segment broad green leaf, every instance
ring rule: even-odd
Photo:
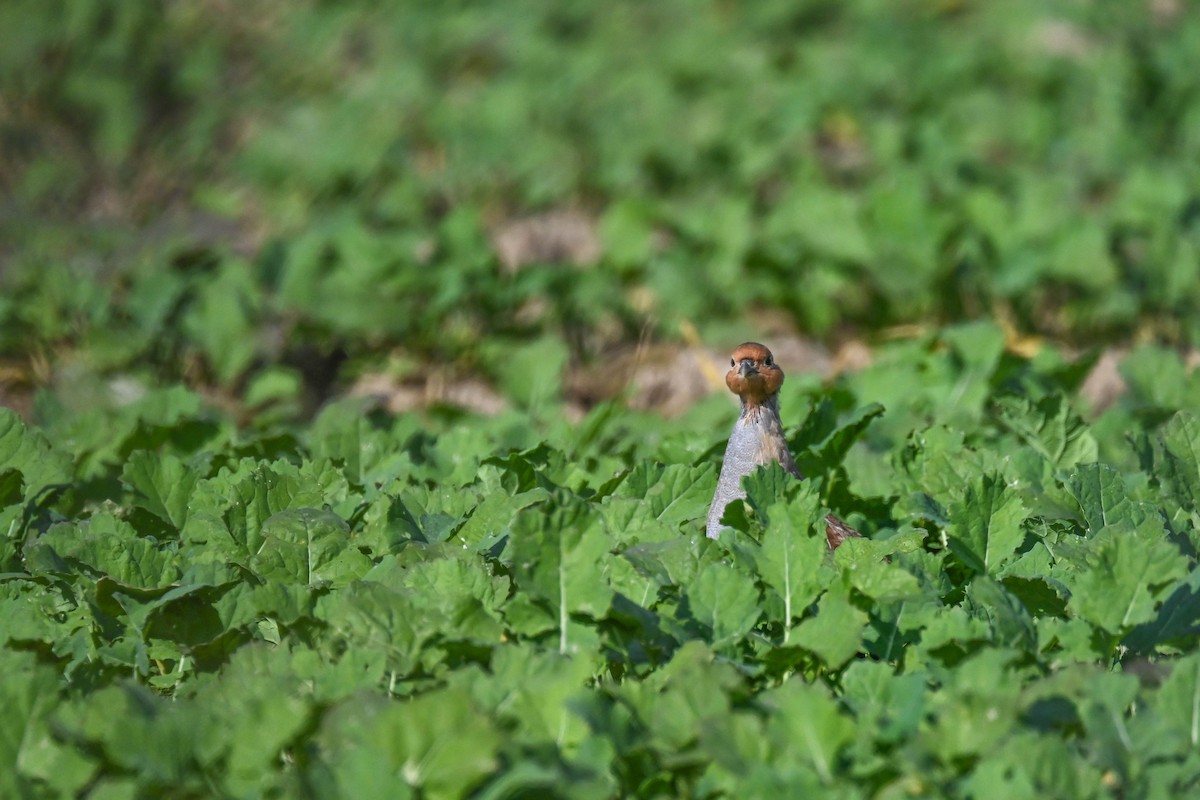
[[[1098,450],[1096,441],[1081,418],[1073,410],[1063,395],[1050,395],[1034,402],[1022,397],[1003,397],[998,404],[999,420],[1016,434],[1027,444],[1058,468],[1063,469],[1082,463],[1095,461]]]
[[[420,656],[420,650],[426,642],[438,634],[441,619],[417,614],[419,608],[408,596],[408,592],[394,591],[379,583],[362,581],[350,584],[341,590],[321,597],[316,605],[316,617],[326,624],[335,635],[343,640],[348,648],[356,650],[369,658],[371,663],[385,664],[389,671],[403,677],[413,670]]]
[[[177,611],[169,606],[158,614],[173,626],[184,625],[218,635],[269,619],[279,624],[290,625],[306,618],[311,618],[317,597],[306,585],[272,582],[261,585],[240,581],[229,588],[220,587],[210,593],[214,596],[211,606],[216,615],[216,625],[200,627],[200,621],[209,622],[206,615],[196,615],[194,609],[185,607]],[[202,632],[197,641],[209,641]]]
[[[256,303],[261,302],[262,296],[255,291],[249,271],[249,265],[239,260],[226,260],[216,277],[204,282],[180,322],[180,328],[207,358],[220,382],[225,385],[233,383],[249,365],[256,353],[258,339],[254,334],[256,322]]]
[[[69,574],[81,568],[84,574],[95,578],[108,577],[126,586],[142,589],[165,587],[176,581],[182,571],[178,554],[173,546],[160,544],[149,538],[139,536],[129,524],[108,514],[98,514],[80,524],[62,523],[54,526],[30,548],[29,558],[34,574]]]
[[[278,511],[264,521],[260,533],[263,543],[248,561],[250,568],[265,580],[314,586],[326,583],[341,587],[365,574],[372,563],[350,542],[348,525],[332,512],[308,508]]]
[[[639,574],[660,586],[682,585],[690,581],[699,567],[690,542],[677,534],[664,541],[642,543],[625,548],[621,553],[621,558],[629,562]]]
[[[626,699],[649,726],[651,740],[666,751],[684,750],[705,735],[706,728],[729,716],[731,709],[731,695],[742,687],[743,679],[732,665],[720,661],[706,643],[691,640],[679,648],[669,662],[642,682],[622,687],[621,698]]]
[[[400,702],[368,695],[355,698],[332,709],[326,716],[315,740],[321,745],[319,756],[341,795],[389,797],[420,796],[435,800],[464,797],[499,766],[498,754],[503,738],[492,722],[478,711],[465,690],[450,688]]]
[[[33,653],[19,652],[6,647],[0,649],[0,664],[6,679],[0,683],[0,700],[7,711],[8,723],[0,728],[0,791],[4,796],[13,798],[34,796],[39,786],[44,790],[48,787],[56,793],[72,793],[80,791],[92,772],[93,766],[69,748],[63,748],[56,743],[50,722],[51,716],[61,701],[54,671],[37,663]]]
[[[613,590],[630,602],[645,609],[653,608],[657,599],[660,587],[671,584],[670,578],[666,577],[666,570],[657,559],[650,558],[645,560],[649,568],[640,568],[623,553],[621,557],[615,559],[606,566],[605,574]]]
[[[1120,279],[1120,270],[1112,252],[1109,232],[1104,225],[1093,219],[1084,217],[1075,225],[1065,227],[1059,239],[1051,251],[1046,273],[1050,277],[1065,279],[1077,284],[1101,291],[1113,289]]]
[[[856,262],[869,262],[873,254],[872,246],[860,223],[858,203],[850,193],[823,190],[811,185],[796,190],[773,211],[766,224],[766,232],[771,239],[795,240],[819,255]]]
[[[238,650],[231,664],[223,669],[211,692],[200,696],[187,698],[188,710],[206,734],[196,744],[197,757],[203,765],[218,772],[221,781],[231,795],[259,792],[264,784],[270,785],[270,778],[278,761],[287,757],[292,743],[304,733],[313,713],[312,704],[298,677],[292,675],[264,674],[264,648],[248,646]],[[280,661],[287,653],[275,650]]]
[[[729,565],[718,563],[711,563],[700,571],[687,586],[685,592],[690,616],[708,631],[713,649],[719,649],[736,642],[750,630],[762,614],[759,604],[759,593],[752,580]]]
[[[363,399],[353,398],[330,404],[324,408],[313,422],[309,435],[313,458],[326,458],[341,463],[348,479],[357,485],[363,481],[364,450],[370,437],[365,417],[367,405]]]
[[[567,656],[530,644],[506,644],[496,649],[487,679],[472,681],[471,692],[478,703],[515,728],[515,738],[533,746],[551,742],[559,749],[569,752],[579,747],[588,733],[587,721],[571,706],[586,693],[585,686],[593,674],[593,666],[587,658]]]
[[[512,523],[523,510],[546,500],[548,496],[547,491],[539,487],[532,490],[514,495],[501,492],[486,494],[470,513],[469,517],[454,534],[454,539],[472,547],[489,550],[510,533]]]
[[[56,451],[41,433],[27,429],[17,413],[0,405],[0,476],[12,469],[21,474],[24,498],[31,499],[48,486],[68,481],[72,473],[70,459],[64,454]]]
[[[824,399],[812,409],[800,430],[788,440],[802,474],[809,476],[819,475],[841,464],[854,443],[860,439],[874,420],[884,414],[884,407],[876,402],[856,410],[843,420],[838,420],[835,407],[830,400]]]
[[[571,615],[581,615],[595,619],[602,617],[610,606],[613,592],[596,566],[609,556],[610,543],[593,508],[560,493],[545,504],[532,506],[522,511],[514,522],[511,537],[512,566],[518,590],[527,599],[543,610],[550,623],[559,630],[558,649],[561,654],[573,653],[579,645],[571,640],[574,624]]]
[[[939,426],[911,432],[903,449],[897,451],[894,459],[899,473],[909,476],[911,489],[917,496],[909,502],[915,513],[926,519],[941,523],[944,510],[953,500],[962,498],[972,480],[982,473],[998,470],[1001,466],[993,454],[977,451],[967,445],[963,432]]]
[[[866,735],[884,742],[897,742],[914,733],[922,720],[927,696],[926,677],[922,673],[895,674],[893,668],[883,663],[866,660],[852,662],[845,670],[842,680],[845,702],[855,713],[860,736]]]
[[[941,332],[941,336],[954,350],[955,354],[967,368],[961,380],[972,377],[977,379],[989,375],[996,366],[1004,350],[1005,344],[1004,331],[997,323],[989,319],[966,322],[951,326]],[[968,398],[959,396],[968,386],[959,385],[953,395],[960,404]]]
[[[198,484],[193,502],[215,509],[222,517],[231,539],[243,558],[257,552],[263,544],[262,526],[269,517],[281,511],[297,508],[319,508],[325,503],[320,487],[300,477],[298,470],[285,462],[266,463],[246,460],[239,464],[236,473],[222,469],[217,477]],[[207,539],[211,531],[200,534]]]
[[[1135,529],[1110,527],[1102,531],[1069,556],[1075,570],[1061,573],[1061,580],[1072,590],[1068,606],[1075,614],[1113,634],[1123,634],[1135,625],[1150,622],[1172,583],[1188,573],[1189,561],[1163,534],[1162,525],[1152,518]]]
[[[863,631],[869,617],[851,604],[846,589],[831,589],[820,598],[816,615],[803,621],[795,630],[792,642],[816,654],[830,670],[837,670],[862,649]]]
[[[1067,480],[1067,486],[1078,502],[1090,532],[1095,533],[1111,525],[1119,527],[1139,527],[1151,513],[1144,504],[1130,498],[1124,479],[1114,468],[1103,464],[1080,465]]]
[[[1138,745],[1131,740],[1129,726],[1130,709],[1138,694],[1138,681],[1133,675],[1110,672],[1101,672],[1093,675],[1083,691],[1083,695],[1076,703],[1089,745],[1089,759],[1103,770],[1119,775],[1127,773],[1134,754],[1130,751]]]
[[[975,755],[986,756],[1013,728],[1018,712],[1017,700],[1020,688],[1019,677],[1011,664],[1015,659],[1014,652],[1006,649],[984,649],[964,659],[943,672],[944,690],[935,694],[931,699],[929,710],[934,723],[929,733],[929,745],[940,758],[945,759]]]
[[[496,485],[512,494],[527,492],[539,487],[549,491],[557,487],[549,474],[558,470],[565,462],[565,455],[543,442],[536,446],[520,451],[512,450],[502,456],[497,455],[484,459],[479,474],[485,486]],[[500,471],[498,475],[489,468],[498,468]]]
[[[683,521],[704,519],[712,494],[712,467],[708,465],[694,467],[681,464],[664,465],[644,460],[631,471],[609,496],[605,497],[602,503],[603,512],[609,528],[620,537],[626,529],[638,529],[642,520],[653,519],[669,529],[675,529]]]
[[[195,470],[173,455],[158,455],[141,449],[131,454],[122,471],[122,480],[140,496],[140,505],[177,529],[182,529],[186,523],[189,511],[191,496],[201,476]]]
[[[775,763],[797,762],[813,767],[824,784],[831,784],[838,770],[838,754],[854,737],[854,723],[838,706],[821,684],[809,685],[794,676],[781,686],[763,693],[762,700],[769,710],[768,731]]]
[[[1119,363],[1119,373],[1126,381],[1131,392],[1142,405],[1169,411],[1189,408],[1189,391],[1194,385],[1189,374],[1190,370],[1176,350],[1152,344],[1146,344],[1133,348]]]
[[[773,505],[767,513],[771,521],[763,534],[761,548],[754,552],[759,572],[767,586],[781,601],[783,608],[784,645],[788,643],[791,635],[793,623],[816,598],[822,588],[818,575],[827,551],[819,497],[811,484],[805,483],[802,492],[790,502]]]
[[[995,642],[999,645],[1029,652],[1036,649],[1036,633],[1033,620],[1026,608],[1017,597],[1008,591],[1004,585],[985,575],[976,575],[968,588],[967,597],[976,605],[976,612],[986,619],[991,625]]]
[[[549,403],[557,401],[562,383],[561,374],[566,365],[569,353],[561,339],[554,337],[545,337],[528,344],[513,344],[506,346],[504,356],[494,362],[499,372],[500,382],[506,394],[527,408],[537,409]]]
[[[934,665],[956,660],[965,654],[976,651],[993,637],[991,627],[985,620],[970,614],[961,606],[940,607],[931,603],[914,610],[912,619],[906,625],[921,628],[919,643],[915,646],[910,646],[909,652],[905,653],[906,664],[930,668]]]
[[[377,581],[393,589],[405,592],[417,613],[442,620],[439,634],[448,639],[463,638],[489,645],[499,642],[503,635],[501,609],[511,589],[507,577],[492,575],[483,559],[472,554],[464,557],[431,558],[404,565],[396,558],[387,558],[362,577],[366,581]]]
[[[976,572],[994,574],[1016,556],[1016,550],[1026,536],[1021,526],[1027,512],[1019,496],[1005,486],[1002,476],[989,474],[968,485],[961,501],[953,503],[950,508],[949,546],[956,556],[969,568]]]
[[[1160,431],[1160,441],[1163,454],[1163,472],[1162,479],[1171,496],[1183,507],[1193,512],[1200,510],[1200,419],[1186,411],[1180,411],[1170,418]]]
[[[19,504],[23,497],[24,480],[22,472],[14,468],[8,468],[0,472],[0,508]]]
[[[1197,628],[1200,624],[1200,571],[1193,569],[1175,588],[1163,602],[1153,620],[1136,626],[1124,639],[1124,645],[1138,653],[1149,653],[1157,645],[1173,645],[1186,650],[1195,639]]]
[[[1171,663],[1169,676],[1155,695],[1151,706],[1166,725],[1170,741],[1163,750],[1181,755],[1195,752],[1200,746],[1200,653],[1195,652]]]
[[[790,474],[776,461],[756,469],[742,479],[742,485],[746,492],[746,502],[758,513],[764,515],[769,507],[785,499],[790,491],[797,491],[800,485],[794,476]],[[759,524],[766,524],[768,520],[762,519]]]
[[[127,685],[120,687],[106,687],[90,694],[80,703],[62,707],[58,716],[58,727],[67,738],[102,753],[110,763],[134,774],[147,783],[161,782],[182,785],[196,777],[192,766],[196,739],[207,735],[204,718],[198,715],[194,718],[185,707],[170,703],[140,686]],[[120,726],[112,725],[114,719],[123,720]]]
[[[883,540],[861,539],[850,539],[842,543],[833,554],[833,562],[849,585],[877,602],[915,598],[924,592],[918,577],[890,558],[893,554],[917,552],[926,536],[926,532],[918,529],[899,534]]]

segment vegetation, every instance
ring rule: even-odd
[[[1200,340],[1200,73],[1200,16],[1178,3],[767,0],[759,3],[279,3],[9,0],[1,6],[0,90],[0,395],[0,543],[0,795],[7,797],[578,796],[1181,797],[1200,788],[1200,416],[1200,381],[1182,354]],[[805,483],[770,468],[753,475],[721,541],[705,540],[702,525],[734,407],[722,391],[674,406],[638,397],[631,376],[664,348],[703,376],[710,351],[771,337],[865,347],[864,364],[827,380],[784,360],[783,412]],[[1125,351],[1115,397],[1080,396],[1081,385],[1102,355]],[[816,525],[832,509],[869,534],[827,556]]]

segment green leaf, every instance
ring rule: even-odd
[[[221,384],[228,385],[235,381],[248,366],[255,356],[258,342],[255,332],[255,301],[261,297],[255,290],[250,275],[250,266],[239,260],[226,260],[215,279],[208,280],[198,289],[196,297],[181,321],[181,328],[206,356]]]
[[[465,690],[449,688],[399,702],[364,695],[334,708],[326,716],[317,737],[321,762],[331,773],[338,795],[388,797],[420,796],[435,800],[464,797],[499,766],[498,752],[503,739],[490,720],[475,707]]]
[[[797,763],[811,766],[825,784],[832,784],[838,767],[838,754],[854,737],[854,723],[841,712],[837,704],[821,685],[808,685],[797,677],[793,677],[781,686],[763,693],[762,701],[770,711],[768,728],[774,759],[776,764]]]
[[[897,675],[888,664],[861,659],[847,666],[842,678],[845,702],[854,711],[859,731],[868,730],[873,738],[885,743],[898,742],[915,733],[924,715],[927,693],[926,676],[920,673]]]
[[[804,424],[788,441],[802,474],[808,477],[820,475],[842,464],[851,447],[861,438],[873,421],[884,414],[885,408],[876,402],[857,409],[843,420],[837,420],[834,404],[827,398],[823,398],[806,418]]]
[[[583,742],[589,730],[585,720],[572,706],[586,694],[585,684],[592,677],[593,667],[588,659],[561,655],[532,644],[522,643],[498,647],[491,661],[490,672],[485,679],[472,678],[470,689],[476,702],[513,727],[515,739],[534,745],[550,742],[565,750],[573,750]]]
[[[860,539],[850,539],[842,543],[834,553],[834,563],[850,586],[878,602],[911,599],[922,595],[924,590],[918,577],[889,557],[897,553],[909,553],[918,551],[927,535],[925,531],[917,529],[905,532],[884,540]]]
[[[512,398],[525,407],[536,409],[559,399],[562,382],[561,377],[569,354],[563,341],[556,337],[545,337],[528,344],[512,344],[505,346],[504,356],[493,362],[499,370],[500,383],[506,395]]]
[[[976,451],[967,445],[963,432],[940,426],[911,432],[903,449],[898,452],[895,459],[898,471],[910,477],[909,486],[915,496],[907,501],[921,518],[939,522],[946,506],[956,499],[961,500],[971,482],[982,473],[1000,470],[998,460],[991,454]]]
[[[511,537],[513,571],[519,591],[543,611],[549,623],[559,631],[558,649],[563,655],[577,650],[580,644],[572,639],[577,624],[572,621],[572,614],[598,619],[606,613],[611,603],[613,592],[597,565],[609,557],[610,543],[593,508],[563,494],[558,494],[552,501],[525,509],[514,522]]]
[[[1163,452],[1162,474],[1161,478],[1170,495],[1182,506],[1192,512],[1200,510],[1200,419],[1185,410],[1174,414],[1161,429],[1159,441]]]
[[[940,671],[945,688],[935,696],[930,704],[931,717],[934,721],[931,732],[931,747],[941,760],[975,756],[985,758],[1012,729],[1018,713],[1019,677],[1010,665],[1015,657],[1014,651],[1002,649],[983,649],[961,660],[950,669]]]
[[[99,578],[105,576],[128,587],[151,589],[169,586],[177,580],[181,569],[178,554],[172,546],[161,545],[151,539],[139,536],[129,524],[108,514],[98,514],[79,524],[62,523],[54,526],[29,549],[30,569],[35,574],[71,574],[82,568],[82,572]]]
[[[1119,363],[1119,372],[1139,404],[1166,411],[1189,408],[1189,396],[1193,396],[1195,385],[1187,365],[1176,350],[1152,344],[1146,344],[1133,348]]]
[[[712,495],[712,467],[708,465],[692,466],[677,464],[666,465],[649,461],[642,461],[629,472],[611,494],[602,500],[603,512],[609,527],[619,535],[627,528],[638,527],[637,522],[650,518],[669,528],[675,528],[684,521],[703,519]]]
[[[1001,327],[992,320],[985,319],[962,323],[948,327],[940,333],[941,337],[954,349],[954,353],[966,368],[963,375],[958,378],[959,385],[955,387],[952,396],[960,401],[966,399],[960,397],[966,388],[965,382],[969,377],[978,380],[990,375],[996,367],[1005,349],[1005,335]]]
[[[1186,651],[1195,640],[1195,636],[1200,627],[1200,571],[1194,570],[1180,582],[1162,604],[1153,620],[1135,627],[1124,640],[1124,644],[1136,653],[1149,653],[1157,645],[1173,645]]]
[[[432,557],[405,565],[396,557],[386,558],[363,577],[364,581],[377,581],[393,589],[404,592],[419,615],[441,620],[439,634],[448,639],[462,638],[490,646],[500,641],[503,635],[501,611],[510,591],[510,583],[507,577],[490,574],[487,564],[479,557],[472,553],[459,557]]]
[[[1181,755],[1195,752],[1200,745],[1200,653],[1193,653],[1172,663],[1170,675],[1156,694],[1152,702],[1152,707],[1167,727],[1170,745],[1164,750]]]
[[[830,670],[836,670],[861,650],[863,638],[863,632],[869,617],[851,604],[847,590],[841,589],[831,589],[820,599],[816,615],[802,622],[796,630],[793,639],[794,643],[816,654]]]
[[[24,499],[31,499],[48,486],[68,481],[72,473],[70,459],[64,454],[56,451],[42,434],[27,429],[17,414],[8,408],[0,407],[0,475],[12,469],[22,475],[23,495]]]
[[[818,577],[827,549],[824,533],[824,522],[818,495],[812,484],[806,482],[801,492],[794,500],[772,506],[768,514],[771,521],[764,532],[761,547],[754,552],[758,569],[765,583],[782,604],[783,611],[784,645],[789,642],[793,623],[817,597],[823,587]]]
[[[713,649],[719,649],[734,643],[747,634],[762,614],[759,604],[759,593],[752,580],[729,565],[711,562],[699,572],[687,586],[685,592],[689,614],[708,632]]]
[[[122,480],[140,496],[140,505],[176,529],[182,529],[186,523],[192,494],[200,478],[197,472],[173,455],[158,455],[142,449],[131,454],[122,471]]]
[[[350,542],[348,525],[332,512],[309,508],[282,510],[265,520],[261,530],[262,544],[249,560],[249,567],[266,580],[314,586],[327,583],[336,586],[343,586],[365,574],[372,562]]]
[[[742,479],[742,485],[746,492],[746,502],[757,512],[765,517],[768,508],[782,500],[786,500],[789,491],[796,492],[801,484],[776,461],[755,469]],[[759,522],[764,525],[768,524],[769,518],[765,518]]]
[[[1108,229],[1096,220],[1085,217],[1079,220],[1076,225],[1067,226],[1051,251],[1046,274],[1100,291],[1111,290],[1121,277],[1118,266],[1113,257]]]
[[[1129,762],[1135,757],[1131,750],[1135,744],[1131,739],[1129,727],[1129,712],[1138,692],[1138,681],[1133,675],[1108,672],[1094,673],[1076,704],[1089,746],[1089,759],[1103,770],[1110,771],[1115,775],[1128,774]]]
[[[1074,571],[1060,573],[1061,579],[1072,590],[1068,606],[1074,613],[1113,634],[1123,634],[1134,626],[1152,620],[1170,585],[1189,572],[1189,560],[1163,535],[1162,524],[1152,518],[1135,529],[1110,527],[1105,529],[1074,552],[1064,553],[1074,565]]]
[[[220,515],[235,550],[244,558],[258,551],[263,543],[262,526],[269,517],[278,512],[295,508],[318,508],[324,505],[324,494],[320,486],[301,477],[298,469],[282,461],[272,463],[243,460],[233,472],[224,467],[214,479],[200,482],[193,497],[193,506],[207,509],[212,516]],[[195,535],[199,541],[211,541],[211,525],[194,531],[184,530],[185,541]]]
[[[1016,556],[1016,550],[1025,537],[1021,524],[1027,513],[1020,497],[1006,486],[1002,477],[996,474],[986,474],[979,480],[968,485],[962,500],[952,504],[949,510],[950,528],[948,532],[950,549],[969,568],[978,573],[994,574]]]
[[[1049,395],[1035,402],[1023,397],[1006,397],[999,400],[997,406],[999,420],[1052,464],[1061,469],[1096,460],[1098,452],[1097,442],[1082,419],[1074,412],[1066,398],[1061,395]]]
[[[1153,513],[1146,505],[1131,498],[1122,475],[1111,467],[1103,464],[1080,465],[1066,481],[1069,490],[1079,503],[1089,530],[1093,534],[1109,526],[1138,527]]]
[[[995,642],[1006,647],[1011,647],[1024,652],[1036,652],[1037,638],[1034,621],[1025,607],[1017,597],[1006,589],[1004,585],[984,575],[976,575],[968,588],[968,597],[975,604],[977,612],[987,619],[992,628]]]
[[[549,499],[546,490],[539,487],[526,492],[511,495],[505,492],[488,493],[472,510],[468,518],[454,534],[454,539],[468,546],[479,549],[490,549],[511,532],[512,523],[523,510]],[[410,526],[405,518],[400,522],[411,531],[415,528],[415,522]],[[393,519],[393,512],[389,511],[389,520]],[[393,507],[400,501],[393,501]]]
[[[68,794],[81,791],[93,769],[92,765],[69,749],[57,745],[52,732],[51,716],[61,702],[55,671],[39,664],[33,653],[19,652],[6,647],[0,649],[0,666],[6,679],[0,682],[0,700],[7,711],[8,721],[0,731],[0,794],[14,798],[35,796],[38,787]]]
[[[419,661],[421,647],[438,633],[439,618],[418,615],[418,608],[405,592],[391,590],[378,582],[358,582],[319,598],[315,611],[316,617],[326,623],[335,635],[367,658],[367,663],[379,665],[400,676],[407,676]]]
[[[641,717],[649,722],[651,741],[666,752],[683,750],[694,744],[714,721],[728,717],[731,710],[731,695],[741,689],[743,680],[734,667],[721,661],[704,642],[690,641],[681,646],[668,663],[641,682],[622,687],[620,698],[628,701]]]

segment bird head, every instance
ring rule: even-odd
[[[774,361],[771,351],[763,345],[754,342],[740,344],[734,351],[731,358],[731,367],[726,376],[726,384],[731,391],[739,396],[744,404],[755,405],[761,404],[778,392],[784,380],[784,374],[781,369]]]

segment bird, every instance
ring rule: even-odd
[[[747,496],[741,484],[744,477],[760,466],[776,461],[789,473],[799,479],[803,478],[785,439],[780,414],[778,393],[784,381],[784,373],[767,347],[757,342],[745,342],[733,350],[730,369],[725,376],[726,386],[740,398],[740,414],[731,434],[725,452],[716,490],[707,517],[706,534],[708,538],[717,539],[722,527],[720,520],[728,503]],[[861,537],[860,533],[835,515],[825,516],[827,545],[830,550],[836,549],[846,538]]]

